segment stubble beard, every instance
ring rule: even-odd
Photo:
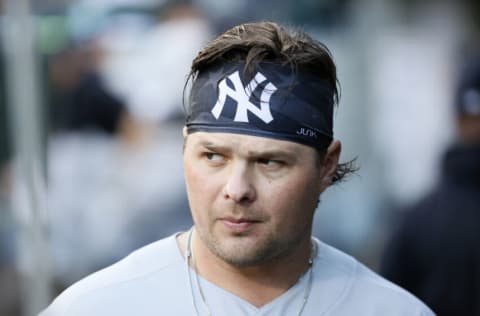
[[[213,232],[213,227],[210,227],[207,235],[199,230],[199,236],[202,241],[213,254],[223,261],[233,266],[240,268],[245,268],[263,265],[267,263],[276,261],[289,256],[297,247],[305,237],[305,233],[311,231],[311,228],[300,229],[286,237],[282,237],[282,233],[273,233],[269,232],[262,240],[242,242],[242,238],[246,239],[250,237],[240,235],[228,237],[239,239],[234,245],[227,245],[219,239],[217,235]]]

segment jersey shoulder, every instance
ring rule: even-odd
[[[336,295],[332,300],[327,313],[329,315],[352,315],[357,314],[377,316],[384,315],[395,315],[429,316],[434,314],[423,302],[407,291],[382,277],[351,256],[331,246],[321,243],[320,249],[323,249],[323,259],[330,267],[330,276],[334,281],[330,282],[336,286]]]
[[[126,284],[132,284],[139,283],[148,278],[152,275],[164,272],[168,275],[171,267],[183,266],[183,258],[177,246],[175,235],[160,240],[138,249],[123,259],[114,264],[96,272],[84,278],[72,285],[59,295],[46,310],[39,314],[39,316],[50,316],[65,315],[67,310],[73,305],[78,304],[101,292],[113,292],[118,288]]]

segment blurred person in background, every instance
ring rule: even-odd
[[[385,249],[381,271],[385,277],[409,290],[425,302],[439,315],[445,316],[462,315],[480,315],[480,58],[466,66],[459,82],[455,100],[456,120],[458,140],[445,154],[443,161],[442,178],[434,190],[415,204],[405,209],[403,222]]]
[[[341,143],[333,138],[333,111],[338,98],[336,67],[327,48],[304,32],[288,30],[275,23],[261,22],[236,26],[207,44],[194,59],[191,72],[192,86],[186,110],[183,159],[184,171],[191,211],[195,224],[189,231],[177,233],[139,249],[121,261],[80,281],[61,294],[41,315],[45,316],[116,315],[258,315],[393,315],[424,316],[433,315],[425,305],[409,293],[380,277],[353,258],[311,236],[313,216],[322,192],[355,170],[351,163],[339,163]]]
[[[55,277],[59,287],[63,288],[67,285],[110,260],[114,249],[104,250],[102,257],[96,249],[105,243],[105,234],[102,230],[111,231],[104,228],[100,231],[94,224],[108,227],[109,218],[115,210],[98,204],[98,194],[104,191],[108,182],[109,166],[113,163],[114,155],[113,149],[119,137],[122,121],[127,115],[126,108],[122,101],[112,95],[105,87],[98,73],[92,65],[92,55],[86,50],[71,49],[52,59],[51,73],[54,89],[53,109],[55,129],[48,139],[48,201],[51,237],[55,271]],[[94,237],[94,243],[88,238]],[[92,221],[93,213],[96,218]],[[84,66],[90,64],[89,68]]]

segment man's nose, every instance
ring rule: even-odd
[[[250,203],[254,201],[256,197],[256,191],[252,182],[252,175],[250,171],[247,166],[239,163],[240,164],[234,164],[230,170],[227,180],[224,187],[224,199],[230,199],[237,203]]]

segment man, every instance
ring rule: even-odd
[[[433,315],[427,307],[407,292],[381,278],[349,256],[311,237],[312,220],[321,192],[351,171],[351,164],[338,164],[341,148],[340,142],[333,139],[332,125],[333,108],[337,98],[336,68],[327,48],[302,32],[289,31],[274,23],[263,22],[242,25],[232,28],[208,44],[193,61],[191,77],[193,83],[186,111],[184,167],[188,197],[195,225],[189,232],[178,234],[140,249],[122,261],[79,282],[66,291],[41,316],[70,315],[374,315]]]
[[[423,300],[439,315],[480,315],[480,58],[476,62],[468,63],[460,81],[455,102],[458,140],[446,153],[443,160],[441,181],[429,194],[403,212],[405,217],[398,230],[386,248],[381,272],[391,280],[403,286]]]

